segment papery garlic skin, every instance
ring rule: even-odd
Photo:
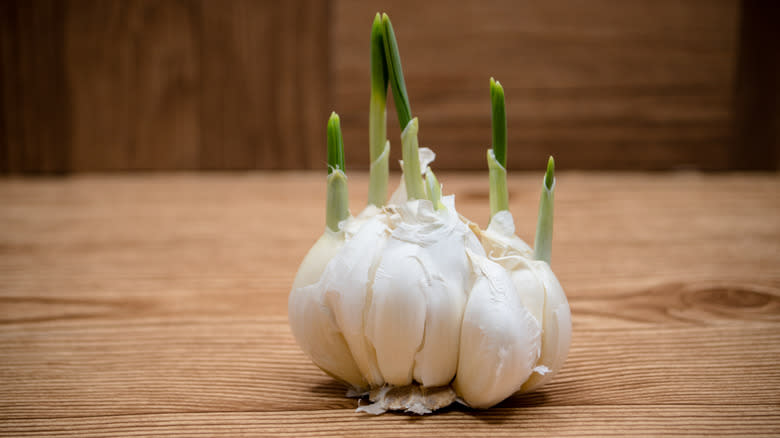
[[[531,374],[539,356],[541,336],[539,323],[524,306],[508,272],[498,264],[483,256],[469,253],[478,277],[470,293],[463,318],[460,335],[460,350],[458,368],[453,387],[461,398],[473,408],[488,408],[500,402],[519,390]]]
[[[383,209],[371,204],[369,204],[356,216],[341,223],[341,228],[346,234],[346,239],[348,240],[358,233],[361,227],[366,223],[375,217],[383,213]]]
[[[496,213],[491,219],[487,229],[481,232],[482,242],[485,247],[486,252],[495,256],[514,255],[518,255],[530,259],[533,255],[533,251],[529,245],[515,234],[515,228],[513,216],[507,209]]]

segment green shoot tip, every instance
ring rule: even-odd
[[[554,178],[554,160],[552,156],[550,156],[547,165],[547,169],[545,175],[544,183],[547,190],[552,190],[555,179]]]
[[[382,13],[383,33],[383,39],[388,77],[390,84],[400,125],[404,128],[412,118],[409,100],[406,88],[401,64],[399,51],[393,28],[387,13]]]
[[[335,111],[330,114],[327,126],[327,146],[328,168],[328,174],[332,173],[334,169],[338,169],[343,172],[345,169],[344,144],[340,124],[340,119],[337,113]]]
[[[384,102],[386,99],[388,80],[388,73],[386,65],[384,42],[384,28],[382,20],[378,12],[372,25],[370,40],[371,76],[371,80],[372,98],[374,94]]]
[[[507,126],[505,104],[504,90],[500,83],[491,77],[490,82],[491,112],[493,149],[497,162],[506,169],[507,141]]]

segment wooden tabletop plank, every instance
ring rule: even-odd
[[[356,415],[352,409],[332,409],[313,411],[269,412],[242,412],[109,416],[39,420],[34,425],[27,421],[11,420],[0,424],[0,433],[15,436],[82,437],[136,436],[181,437],[289,436],[295,437],[336,436],[387,437],[427,435],[477,437],[489,436],[560,437],[651,436],[722,437],[775,436],[780,418],[776,406],[754,406],[722,408],[707,406],[612,405],[606,406],[495,408],[482,412],[466,411],[456,408],[431,416],[386,415],[378,416]]]
[[[283,319],[271,323],[260,318],[235,321],[229,318],[197,318],[186,320],[168,318],[109,322],[84,321],[50,324],[20,333],[21,327],[5,327],[0,338],[5,401],[1,406],[4,418],[24,418],[202,412],[315,410],[333,408],[356,408],[356,401],[344,397],[345,388],[319,371],[297,348]],[[776,363],[780,353],[780,333],[771,326],[722,326],[640,329],[602,329],[577,327],[569,361],[557,378],[537,394],[514,397],[501,404],[505,407],[668,404],[727,405],[780,405],[780,372]]]
[[[558,180],[553,266],[570,298],[575,333],[568,362],[553,382],[535,394],[513,397],[487,412],[457,407],[427,418],[390,414],[377,418],[353,412],[358,402],[344,397],[345,388],[314,367],[293,341],[286,318],[287,294],[298,263],[323,228],[324,177],[313,173],[207,174],[84,176],[62,179],[1,179],[0,187],[0,436],[198,435],[221,436],[277,434],[298,436],[335,435],[386,436],[405,430],[413,434],[598,436],[617,435],[771,435],[780,432],[780,303],[780,179],[777,175],[623,174],[561,173]],[[488,208],[484,174],[442,174],[445,191],[455,193],[459,210],[484,226]],[[531,241],[541,175],[515,174],[510,177],[511,206],[521,236]],[[364,204],[367,176],[357,173],[349,178],[354,213]]]

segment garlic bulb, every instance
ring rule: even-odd
[[[571,319],[565,293],[549,266],[552,230],[553,170],[549,165],[544,184],[534,250],[515,235],[506,186],[506,143],[503,89],[491,79],[495,147],[489,151],[491,223],[484,231],[457,212],[454,195],[442,195],[442,188],[429,166],[436,154],[418,146],[419,120],[411,116],[395,39],[389,18],[377,14],[371,34],[372,84],[370,128],[371,174],[369,181],[369,205],[355,217],[349,215],[343,144],[338,116],[333,112],[328,124],[328,190],[326,230],[305,257],[294,280],[287,307],[291,331],[303,351],[326,373],[348,384],[351,394],[366,395],[373,403],[357,410],[375,414],[397,409],[424,414],[457,401],[475,408],[489,408],[517,392],[532,391],[547,382],[563,365],[571,342]],[[389,82],[402,126],[402,178],[398,190],[386,201],[389,147],[386,137],[386,93]]]

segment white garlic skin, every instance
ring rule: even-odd
[[[495,257],[501,256],[509,254],[516,255],[529,259],[533,259],[533,249],[515,234],[515,229],[513,215],[507,210],[502,210],[493,215],[486,230],[480,232],[481,239],[487,253]]]

